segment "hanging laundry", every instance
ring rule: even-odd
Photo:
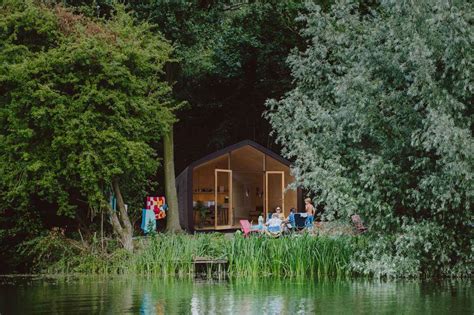
[[[113,211],[116,211],[116,201],[117,201],[115,196],[112,194],[110,194],[109,200],[110,206]]]
[[[143,233],[148,233],[156,230],[156,220],[154,211],[149,209],[142,209],[142,218],[141,229],[145,232]]]
[[[166,212],[168,208],[167,204],[163,204],[160,208],[159,212],[157,213],[156,214],[156,219],[164,219],[166,216]]]
[[[168,207],[166,204],[166,200],[164,196],[161,196],[157,197],[147,197],[147,209],[154,211],[155,215],[156,220],[162,219],[166,217],[166,211]]]

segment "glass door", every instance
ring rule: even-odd
[[[215,229],[224,228],[230,228],[232,224],[232,170],[215,169],[215,206],[214,210],[215,216]]]
[[[268,214],[273,213],[276,207],[281,207],[283,213],[285,213],[284,202],[284,179],[285,175],[283,171],[266,171],[265,174],[265,212],[266,216],[265,221],[268,217]]]

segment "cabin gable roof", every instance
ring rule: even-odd
[[[187,169],[192,169],[197,166],[233,151],[245,146],[250,146],[261,152],[266,155],[270,156],[279,162],[289,167],[291,163],[287,160],[269,149],[253,141],[249,140],[244,140],[242,141],[224,148],[215,152],[209,154],[200,159],[197,160],[188,165]]]

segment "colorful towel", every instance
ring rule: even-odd
[[[141,227],[145,234],[156,230],[156,221],[155,214],[153,210],[147,209],[142,209],[142,222]]]
[[[166,211],[167,209],[166,200],[164,196],[160,196],[158,197],[147,197],[147,203],[146,208],[150,210],[154,211],[156,220],[162,219],[166,217]]]
[[[111,207],[113,211],[116,211],[116,204],[117,200],[115,196],[111,194],[109,198],[110,207]]]

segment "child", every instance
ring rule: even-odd
[[[305,201],[305,208],[307,215],[307,217],[305,223],[305,227],[308,228],[313,227],[314,219],[315,209],[311,202],[311,198],[307,198],[303,201]]]

